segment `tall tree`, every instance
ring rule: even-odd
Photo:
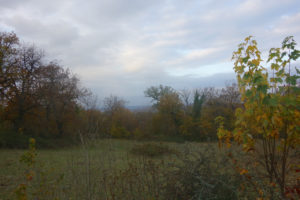
[[[193,109],[193,118],[195,119],[199,119],[201,116],[202,105],[203,105],[205,100],[205,96],[203,93],[201,96],[197,89],[194,94]]]
[[[7,90],[9,86],[11,83],[12,76],[14,76],[14,66],[16,65],[17,61],[16,56],[18,53],[19,44],[19,40],[16,34],[12,33],[0,32],[0,102],[4,103],[4,99],[7,95]]]
[[[75,132],[78,123],[78,113],[80,109],[79,98],[87,93],[80,87],[78,78],[53,61],[49,63],[45,62],[43,52],[35,47],[34,45],[28,46],[20,44],[17,36],[13,33],[0,33],[0,102],[1,126],[8,130],[15,130],[9,132],[16,133],[25,133],[22,135],[33,135],[41,137],[56,136],[62,137],[63,135],[72,134]],[[8,134],[9,131],[3,131],[4,134]]]
[[[57,130],[57,135],[62,136],[66,131],[68,123],[73,120],[76,115],[76,111],[78,110],[79,98],[83,96],[87,95],[86,90],[79,87],[79,81],[77,77],[73,75],[67,70],[64,69],[56,63],[52,62],[47,65],[43,67],[39,70],[39,78],[37,81],[39,86],[36,91],[36,94],[39,95],[39,102],[45,111],[45,116],[48,121],[55,121],[55,128],[49,126],[49,129]]]
[[[38,69],[41,67],[42,63],[43,54],[39,51],[33,46],[26,47],[24,46],[19,48],[15,56],[15,60],[14,65],[10,66],[9,80],[5,91],[3,95],[5,103],[6,103],[8,108],[7,119],[13,122],[14,126],[16,130],[23,129],[25,128],[23,124],[25,115],[30,112],[37,106],[35,96],[36,83],[37,73]]]
[[[173,87],[160,85],[156,87],[154,86],[149,87],[151,88],[146,89],[144,93],[146,97],[152,98],[151,99],[151,101],[154,102],[154,106],[157,106],[159,103],[162,97],[166,95],[176,93],[176,91],[172,88]]]

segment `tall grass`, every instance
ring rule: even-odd
[[[238,191],[239,181],[224,154],[218,150],[216,143],[152,143],[152,144],[141,142],[123,140],[108,139],[104,140],[84,141],[80,147],[56,150],[39,150],[34,168],[34,175],[27,188],[28,196],[37,199],[142,199],[237,199],[242,193]],[[2,199],[16,199],[16,189],[24,180],[24,174],[26,169],[23,164],[18,161],[24,151],[1,150],[0,170],[0,195]],[[144,152],[137,153],[142,148]],[[152,153],[158,151],[159,155]],[[150,151],[150,157],[147,152]]]

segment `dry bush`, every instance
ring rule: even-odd
[[[215,149],[208,146],[206,148],[196,152],[188,149],[179,158],[178,162],[170,166],[170,170],[166,176],[166,180],[165,195],[166,199],[187,199],[185,200],[200,199],[238,199],[239,178],[230,168],[228,159],[225,157],[216,157],[217,153]]]
[[[165,199],[164,194],[164,187],[163,189],[164,181],[164,176],[165,166],[163,162],[155,162],[152,160],[143,158],[136,162],[129,163],[128,168],[121,170],[107,170],[103,172],[101,183],[104,187],[104,194],[101,194],[106,197],[103,199],[126,199],[131,200],[138,199]]]
[[[177,152],[176,150],[171,148],[168,146],[161,143],[157,144],[151,143],[145,143],[147,144],[135,145],[130,151],[131,154],[149,157],[157,157],[161,156],[166,155],[178,154],[178,150]]]

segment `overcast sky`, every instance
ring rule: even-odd
[[[271,47],[279,47],[282,41],[286,36],[293,35],[296,41],[300,44],[300,0],[152,0],[0,0],[0,31],[14,31],[23,42],[33,43],[38,47],[45,50],[47,57],[58,60],[60,64],[71,69],[81,80],[83,85],[91,89],[100,99],[111,94],[119,96],[129,101],[129,105],[143,105],[149,102],[144,96],[143,92],[146,88],[161,84],[171,86],[176,89],[190,89],[211,86],[220,87],[224,86],[226,81],[231,81],[235,79],[231,57],[232,53],[247,35],[254,35],[260,47],[265,52]]]

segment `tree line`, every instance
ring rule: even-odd
[[[27,45],[21,44],[15,33],[8,33],[4,32],[0,34],[0,93],[1,97],[0,101],[1,133],[1,146],[13,146],[18,143],[22,144],[22,138],[33,137],[47,139],[56,139],[67,138],[72,140],[75,139],[76,131],[78,127],[81,107],[79,102],[80,98],[89,95],[88,90],[79,86],[79,79],[68,70],[64,68],[54,61],[47,62],[43,52],[32,45]]]
[[[177,91],[171,87],[162,85],[149,87],[145,92],[145,96],[151,98],[153,104],[151,108],[138,111],[132,111],[126,108],[126,101],[119,97],[111,95],[103,100],[103,109],[99,109],[96,98],[88,89],[81,86],[78,78],[68,70],[55,61],[48,61],[43,52],[33,45],[22,44],[16,34],[12,32],[0,32],[0,142],[1,147],[25,147],[29,137],[37,138],[39,144],[43,146],[64,145],[78,142],[81,137],[102,138],[106,137],[119,138],[142,139],[189,140],[217,140],[216,134],[217,126],[214,119],[221,115],[228,121],[226,128],[233,129],[234,110],[241,105],[239,92],[235,84],[229,85],[222,89],[210,88]]]

